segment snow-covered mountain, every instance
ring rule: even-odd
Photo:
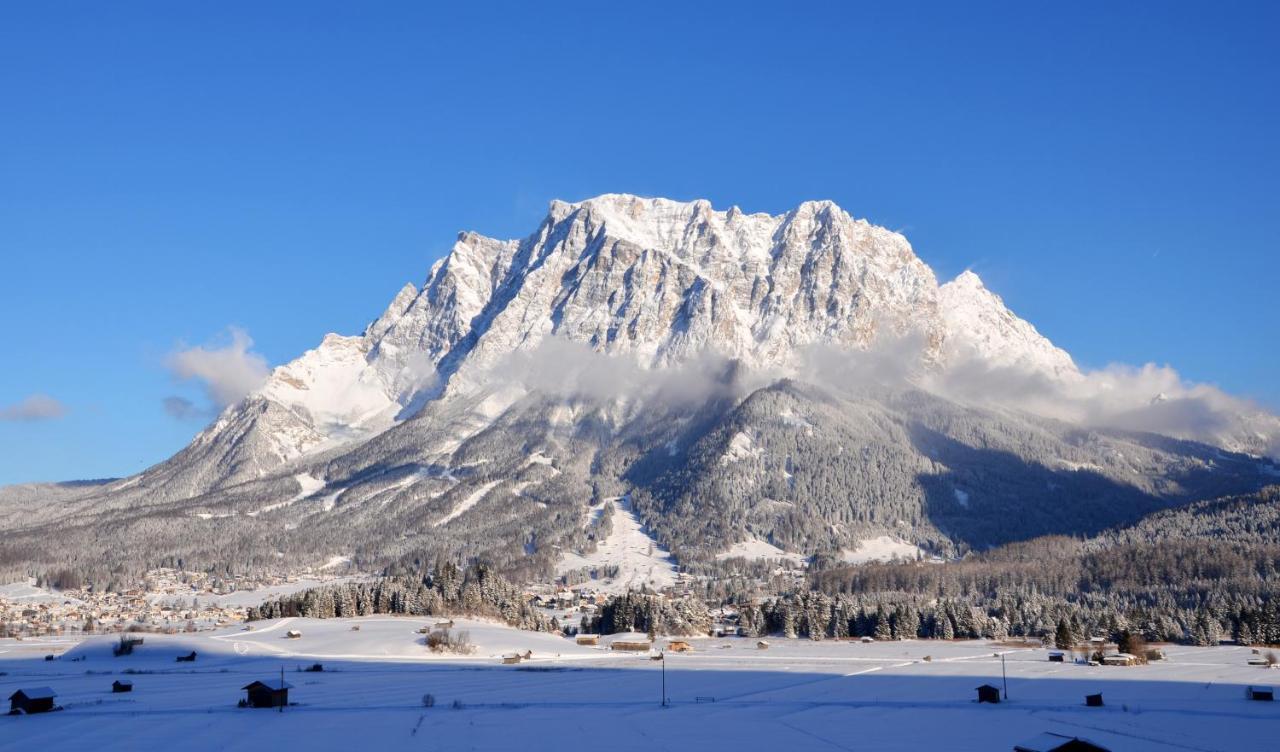
[[[407,284],[360,336],[326,335],[317,348],[274,370],[264,386],[226,410],[181,453],[133,478],[72,494],[39,515],[91,529],[96,515],[112,514],[121,555],[146,558],[158,543],[135,541],[136,529],[160,515],[173,522],[172,545],[208,562],[233,550],[241,561],[270,561],[270,550],[322,561],[338,554],[376,565],[422,556],[483,557],[540,572],[553,571],[564,555],[594,547],[603,500],[626,497],[649,530],[681,561],[710,561],[733,546],[808,554],[858,549],[858,541],[889,537],[940,552],[1045,532],[1082,532],[1178,501],[1258,486],[1278,471],[1268,461],[1231,450],[1264,448],[1280,434],[1274,416],[1231,417],[1235,404],[1164,378],[1159,403],[1141,380],[1081,373],[1070,356],[1017,316],[970,271],[942,285],[901,235],[854,218],[832,202],[807,202],[780,216],[716,210],[707,202],[606,195],[578,203],[554,202],[538,229],[524,240],[499,240],[464,232],[419,288]],[[1171,407],[1205,404],[1218,420],[1183,425]],[[235,541],[216,550],[190,541],[209,535]]]

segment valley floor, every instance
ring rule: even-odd
[[[468,657],[444,657],[428,653],[417,630],[434,619],[369,617],[323,621],[289,619],[215,632],[173,636],[149,635],[132,656],[113,658],[109,636],[75,642],[0,640],[0,699],[23,687],[50,686],[64,711],[39,715],[0,717],[0,750],[253,750],[264,749],[561,750],[592,744],[615,750],[1003,750],[1045,731],[1083,736],[1114,750],[1276,750],[1280,703],[1245,701],[1244,686],[1280,682],[1280,672],[1246,665],[1250,649],[1169,647],[1168,662],[1129,668],[1048,663],[1046,651],[1002,648],[985,641],[864,643],[773,639],[764,651],[751,639],[691,639],[694,653],[667,653],[665,678],[670,707],[660,707],[663,663],[544,634],[522,632],[487,622],[457,620],[454,629],[468,631],[478,650]],[[279,678],[282,667],[293,688],[285,711],[237,709],[243,686],[256,679]],[[998,652],[1006,653],[1009,701],[995,706],[974,703],[976,685],[1002,683]],[[500,666],[502,654],[532,650],[532,660]],[[116,678],[134,681],[133,693],[112,695],[109,687]],[[1106,707],[1085,708],[1083,695],[1102,691]],[[298,668],[322,661],[323,673],[300,673]],[[195,663],[176,663],[176,655],[196,650]],[[434,695],[435,707],[422,706],[426,693]]]

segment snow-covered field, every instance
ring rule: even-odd
[[[1016,742],[1045,731],[1084,736],[1115,750],[1275,750],[1280,736],[1280,704],[1244,700],[1244,685],[1280,681],[1280,672],[1247,666],[1248,648],[1167,648],[1168,662],[1128,668],[1049,663],[1043,650],[1000,648],[984,641],[856,643],[772,639],[766,651],[750,639],[693,639],[694,652],[666,655],[666,691],[671,707],[661,708],[662,664],[646,655],[622,654],[549,635],[521,632],[491,623],[457,620],[454,628],[469,631],[478,650],[465,658],[428,654],[416,630],[433,619],[370,617],[347,620],[285,620],[263,623],[250,632],[236,630],[175,636],[149,635],[133,656],[114,658],[108,636],[81,643],[0,640],[0,691],[6,697],[20,687],[50,685],[65,711],[41,715],[0,718],[0,750],[301,749],[551,750],[597,743],[621,750],[918,750],[1010,750]],[[282,667],[293,688],[285,712],[236,708],[242,685],[278,676]],[[998,651],[1006,654],[1010,700],[997,706],[973,703],[977,684],[1001,684]],[[110,684],[130,668],[134,692],[110,694]],[[532,661],[500,666],[500,655],[532,650]],[[1106,707],[1086,708],[1083,696],[1102,691]],[[323,673],[299,673],[297,668],[322,661]],[[196,663],[176,663],[173,658],[194,649]],[[427,692],[435,696],[435,708],[422,707]]]

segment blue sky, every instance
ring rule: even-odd
[[[1087,366],[1155,361],[1275,408],[1280,405],[1280,252],[1280,54],[1273,38],[1280,16],[1276,3],[908,3],[694,4],[519,3],[444,9],[425,3],[48,3],[0,5],[0,315],[6,334],[0,371],[0,482],[125,475],[179,450],[203,424],[165,411],[167,396],[208,405],[197,383],[176,381],[168,355],[182,346],[230,341],[237,326],[269,365],[289,360],[331,331],[357,333],[406,281],[420,282],[462,228],[509,238],[532,232],[552,198],[579,199],[608,191],[709,199],[717,206],[779,213],[806,199],[831,198],[855,215],[903,232],[943,279],[971,267],[1019,313]]]

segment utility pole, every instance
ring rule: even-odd
[[[665,689],[665,652],[660,652],[661,669],[662,677],[662,690],[661,707],[668,707],[668,702]]]
[[[1002,672],[1003,698],[1006,702],[1008,700],[1007,685],[1007,674],[1005,666],[1005,654],[1001,653]]]

